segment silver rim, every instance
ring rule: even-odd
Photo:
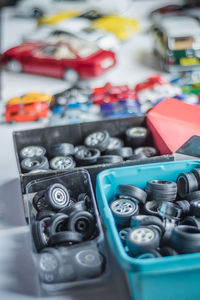
[[[116,138],[112,138],[111,136],[109,143],[108,147],[107,145],[107,149],[113,150],[111,149],[116,149],[122,146],[120,140]]]
[[[67,201],[66,194],[61,188],[56,188],[53,190],[53,194],[52,192],[53,196],[54,202],[60,204],[60,205],[64,205],[66,202]]]
[[[47,272],[51,272],[55,271],[58,267],[58,263],[56,258],[53,254],[49,253],[44,253],[41,255],[40,262],[40,267],[43,271]]]
[[[135,230],[131,232],[130,237],[132,241],[139,243],[147,243],[154,239],[154,233],[151,229],[147,228],[138,228],[136,229]]]
[[[77,72],[75,70],[69,69],[68,71],[67,69],[64,75],[64,79],[70,83],[74,83],[78,81],[79,77]]]
[[[94,146],[98,144],[98,143],[103,141],[105,136],[103,132],[96,132],[90,135],[86,138],[86,144],[89,146]]]
[[[150,147],[140,147],[136,149],[135,149],[134,153],[137,154],[143,153],[144,154],[149,157],[150,156],[154,155],[155,153],[155,152],[154,148]]]
[[[36,160],[33,160],[27,159],[24,161],[24,165],[29,168],[36,167],[38,167],[40,164],[40,162]]]
[[[8,60],[7,66],[7,70],[13,72],[17,72],[15,73],[20,72],[22,71],[22,69],[21,65],[18,61],[14,60],[10,60],[9,62]]]
[[[134,212],[135,208],[135,204],[133,202],[126,200],[124,200],[120,199],[115,201],[111,204],[111,208],[114,213],[119,214],[128,215]]]
[[[34,146],[30,146],[23,148],[21,152],[22,156],[31,158],[32,157],[36,156],[40,156],[44,153],[43,152],[42,148]]]
[[[76,256],[76,258],[79,263],[80,264],[84,266],[91,267],[95,267],[99,266],[101,262],[99,254],[98,257],[96,251],[88,250],[81,250]]]
[[[71,167],[72,166],[72,162],[70,158],[64,158],[66,157],[60,158],[62,157],[58,158],[57,158],[53,160],[53,166],[57,169],[67,169]]]

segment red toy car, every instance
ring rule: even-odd
[[[132,90],[127,86],[129,85],[114,86],[110,83],[108,82],[102,87],[94,88],[92,98],[92,102],[97,105],[101,105],[103,103],[111,103],[116,102],[120,100],[124,100],[131,99],[135,100],[136,99],[136,95],[134,90]]]
[[[36,103],[22,104],[6,105],[5,118],[5,119],[7,123],[24,122],[29,122],[36,121],[42,118],[46,118],[48,117],[49,107],[47,103],[43,102],[34,102]]]
[[[60,78],[64,79],[70,82],[75,82],[79,79],[87,79],[101,75],[116,64],[116,58],[114,52],[99,49],[95,44],[88,44],[78,39],[69,39],[69,42],[64,41],[53,43],[38,42],[28,43],[24,43],[18,46],[12,48],[6,51],[2,55],[2,62],[8,70],[18,72],[24,72],[48,76]]]
[[[147,80],[141,83],[138,83],[135,87],[135,91],[138,92],[142,90],[148,89],[152,89],[156,86],[154,85],[162,85],[166,83],[167,83],[162,77],[161,75],[157,75],[150,77],[146,79]]]

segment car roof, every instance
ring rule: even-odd
[[[169,37],[184,37],[191,36],[200,35],[200,26],[197,20],[194,19],[189,17],[181,16],[170,16],[172,17],[167,17],[162,20],[161,22],[161,26],[168,36]]]

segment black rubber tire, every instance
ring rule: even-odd
[[[109,143],[107,147],[106,151],[109,151],[119,149],[123,147],[124,145],[124,143],[122,139],[115,137],[110,137]]]
[[[182,173],[178,176],[177,181],[178,195],[182,198],[188,197],[187,196],[187,194],[198,190],[199,183],[198,182],[195,175],[191,172],[189,173]]]
[[[108,132],[109,131],[104,130],[102,131],[100,131],[94,132],[87,136],[84,141],[85,146],[89,148],[95,148],[101,150],[99,151],[103,151],[106,150],[110,140],[110,136]],[[95,135],[100,135],[102,136],[101,140],[95,139]],[[91,141],[94,140],[93,142]],[[94,139],[93,137],[94,135]]]
[[[159,247],[159,243],[160,239],[158,231],[156,229],[144,226],[139,226],[130,230],[128,234],[127,241],[127,245],[132,255],[136,256],[142,253],[148,252],[149,250],[156,249]],[[145,233],[151,236],[151,239],[146,237],[146,240],[144,240],[144,233],[142,236],[142,241],[140,241],[138,237],[136,240],[135,236],[139,236],[142,231],[147,232]]]
[[[118,188],[118,194],[132,197],[136,199],[137,201],[142,203],[143,205],[146,201],[147,197],[147,193],[138,187],[133,185],[119,185]]]
[[[197,227],[199,230],[200,228],[200,218],[199,218],[192,216],[187,216],[187,217],[182,220],[181,219],[180,225],[185,225]]]
[[[65,231],[61,231],[56,233],[50,237],[48,242],[49,246],[64,245],[70,245],[80,243],[83,241],[83,235],[77,232]]]
[[[32,200],[32,204],[34,208],[35,208],[37,212],[44,210],[46,210],[50,208],[48,204],[46,203],[45,198],[45,190],[43,190],[38,192],[37,192],[33,198]]]
[[[49,223],[49,227],[48,232],[49,230],[49,236],[51,236],[55,234],[56,232],[65,231],[67,230],[68,222],[69,218],[68,215],[60,213],[56,213],[51,219]]]
[[[74,256],[74,264],[78,274],[83,278],[87,279],[88,278],[95,278],[99,276],[100,276],[103,271],[104,263],[104,257],[97,249],[93,249],[88,246],[87,248],[83,249],[77,247],[77,251],[75,255]]]
[[[128,160],[134,160],[147,159],[147,155],[146,157],[143,153],[138,153],[140,154],[134,154],[129,157]]]
[[[50,210],[42,210],[38,212],[36,216],[36,220],[39,221],[47,217],[51,217],[50,218],[54,216],[55,214],[56,213]]]
[[[187,193],[186,200],[190,201],[189,202],[193,200],[200,199],[200,190],[198,190],[193,192],[192,192],[188,194]]]
[[[50,156],[54,157],[57,156],[69,156],[73,155],[75,150],[74,149],[74,145],[69,143],[56,143],[58,144],[54,144],[49,147],[49,152]]]
[[[174,256],[178,255],[177,251],[170,247],[164,246],[166,247],[161,247],[160,250],[160,252],[163,257],[170,256]]]
[[[88,210],[87,209],[86,204],[84,200],[77,202],[65,208],[60,210],[59,213],[63,213],[69,215],[70,215],[77,212],[82,211]]]
[[[192,200],[190,203],[190,215],[197,217],[200,217],[200,200],[196,199],[198,200]]]
[[[192,253],[200,252],[200,229],[199,229],[196,227],[184,225],[180,225],[175,227],[172,233],[171,240],[171,245],[177,252],[181,254]]]
[[[100,150],[96,149],[95,148],[91,149],[84,147],[84,148],[77,150],[75,154],[75,159],[77,163],[77,165],[83,166],[88,165],[94,164],[98,161],[97,160],[101,153],[100,154]]]
[[[132,228],[140,226],[156,225],[160,228],[162,233],[165,231],[163,223],[159,217],[150,215],[138,215],[136,216],[131,217],[130,223],[130,227]]]
[[[90,238],[92,238],[91,237],[95,231],[96,227],[96,222],[95,218],[90,212],[86,211],[78,211],[78,212],[71,214],[69,218],[68,225],[68,229],[69,231],[73,231],[81,233],[83,235],[83,239],[86,240]]]
[[[77,202],[84,201],[87,209],[91,209],[92,205],[92,201],[90,197],[85,193],[81,193],[81,195],[80,193],[77,199]]]
[[[130,158],[133,154],[133,149],[130,147],[121,147],[123,148],[113,149],[107,149],[105,152],[106,155],[115,155],[120,156],[124,159],[129,159],[129,156]]]
[[[66,187],[63,185],[59,183],[55,183],[47,187],[45,194],[45,200],[49,207],[51,207],[54,211],[58,211],[65,208],[69,206],[70,200],[70,196],[68,191]]]
[[[192,172],[195,176],[198,182],[198,189],[200,189],[200,168],[196,168],[192,170]]]
[[[48,238],[46,234],[44,234],[44,228],[47,227],[46,222],[49,221],[50,218],[46,218],[40,221],[35,221],[32,225],[32,234],[35,246],[37,250],[37,251],[41,251],[43,248],[47,247],[48,243]]]
[[[150,215],[153,215],[161,218],[158,213],[159,202],[157,201],[147,201],[144,206],[144,212]]]
[[[147,192],[149,200],[164,201],[172,202],[175,201],[177,194],[177,186],[175,182],[162,180],[150,180],[152,181],[148,181],[146,187],[145,186],[145,191]]]
[[[138,259],[148,259],[153,258],[162,257],[162,256],[158,250],[153,249],[145,253],[143,253],[141,254],[136,257]]]
[[[133,148],[136,148],[143,145],[146,141],[148,136],[148,130],[146,128],[142,127],[130,127],[132,128],[128,128],[125,133],[126,136],[126,140],[127,144]]]
[[[178,200],[180,201],[176,201],[176,203],[182,210],[182,217],[185,216],[187,216],[189,214],[190,210],[190,203],[186,200]]]
[[[123,162],[123,158],[121,156],[115,155],[103,155],[97,158],[97,162],[95,163],[100,164],[110,164],[119,163]]]
[[[21,166],[23,171],[26,172],[32,171],[35,170],[40,170],[40,169],[44,170],[48,170],[49,168],[49,164],[48,160],[45,156],[42,156],[38,157],[26,158],[21,161]]]
[[[161,202],[158,208],[158,214],[164,219],[172,219],[179,220],[181,216],[182,212],[182,210],[176,203],[164,201],[165,202]]]

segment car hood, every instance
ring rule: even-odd
[[[28,54],[37,47],[43,44],[41,43],[42,44],[38,43],[25,43],[21,44],[6,51],[5,52],[4,54],[14,54],[21,55]]]

